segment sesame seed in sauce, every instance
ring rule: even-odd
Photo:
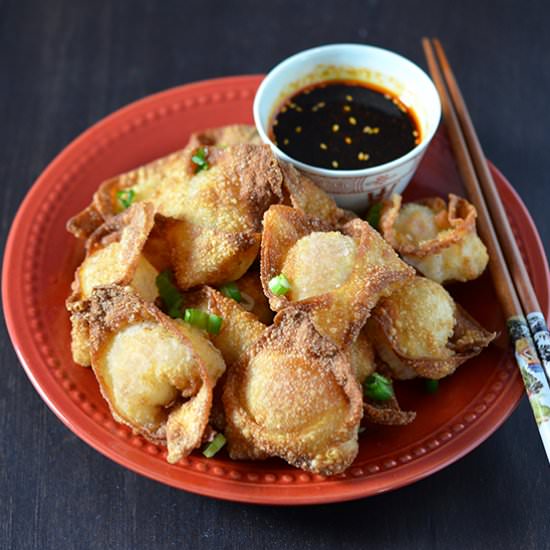
[[[343,111],[345,112],[349,112],[351,111],[351,107],[348,105],[344,105],[343,107]]]
[[[347,135],[344,139],[345,143],[349,145],[350,144],[352,143],[352,139],[348,136]]]
[[[324,150],[327,150],[328,148],[326,144],[322,142],[320,144],[320,148]]]
[[[348,95],[345,96],[346,100],[351,102],[352,100],[353,102],[353,98],[352,96],[348,94]]]
[[[298,134],[302,132],[302,128],[301,126],[297,126],[295,129],[295,132],[298,133]]]
[[[355,117],[351,116],[348,119],[349,123],[352,125],[356,125],[357,123],[357,121]]]
[[[332,127],[332,131],[336,133],[337,132],[338,132],[340,128],[338,124],[333,124]]]
[[[333,160],[332,163],[331,162],[333,168],[338,168],[338,164],[339,165],[337,161],[335,160]]]

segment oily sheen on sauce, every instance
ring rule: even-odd
[[[280,149],[292,158],[317,167],[340,170],[352,170],[368,168],[386,163],[402,156],[411,150],[420,142],[420,132],[414,113],[389,91],[360,82],[348,81],[325,81],[305,88],[283,101],[272,118],[271,137]]]

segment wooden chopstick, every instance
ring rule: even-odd
[[[516,241],[509,224],[504,207],[489,168],[459,87],[439,39],[433,39],[434,47],[461,125],[467,145],[495,226],[510,271],[522,304],[526,310],[526,316],[539,352],[540,357],[547,376],[550,380],[550,334],[535,292]]]
[[[530,307],[533,303],[529,299],[529,291],[525,292],[526,302],[520,302],[514,282],[519,288],[521,283],[513,281],[502,251],[481,187],[471,156],[473,155],[468,147],[452,100],[447,91],[443,76],[439,68],[431,43],[426,37],[422,41],[430,72],[440,96],[445,120],[451,143],[457,162],[458,168],[470,199],[478,211],[478,224],[479,232],[489,252],[490,258],[489,266],[497,295],[506,315],[510,339],[514,345],[516,361],[520,370],[545,450],[550,463],[550,421],[545,422],[541,414],[543,404],[550,405],[550,385],[540,364],[536,359],[540,356],[541,362],[544,357],[544,348],[535,346],[524,312],[534,311]],[[481,150],[478,158],[489,172]],[[467,112],[463,99],[459,113]],[[511,275],[521,277],[520,270],[514,270]],[[447,73],[450,73],[450,66],[445,57]],[[471,134],[476,134],[470,120]],[[531,379],[536,379],[536,384],[529,383]],[[471,147],[475,147],[475,141],[470,141]],[[507,238],[501,234],[501,239]],[[535,311],[540,313],[540,307]]]

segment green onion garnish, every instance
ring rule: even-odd
[[[193,308],[186,308],[184,315],[184,321],[196,327],[207,331],[212,334],[218,334],[221,329],[223,318],[214,314],[210,314],[199,309]]]
[[[206,329],[208,333],[213,334],[219,334],[223,322],[223,318],[217,315],[213,314],[209,314],[209,316]]]
[[[135,198],[135,191],[132,189],[125,189],[117,191],[116,195],[119,202],[121,206],[125,209],[131,206]]]
[[[274,295],[279,296],[285,295],[291,288],[291,286],[288,280],[283,273],[274,277],[269,281],[268,285],[269,289]]]
[[[164,306],[163,309],[171,318],[183,318],[182,305],[183,307],[183,296],[175,285],[172,271],[168,269],[159,274],[156,278],[156,285]]]
[[[434,379],[425,379],[424,382],[424,387],[425,391],[431,394],[436,393],[438,389],[439,381]]]
[[[242,297],[238,287],[235,282],[229,282],[221,287],[220,290],[223,295],[234,300],[239,303],[242,301]]]
[[[192,325],[205,330],[207,326],[209,314],[201,310],[193,308],[186,308],[184,316],[184,321]]]
[[[365,396],[370,399],[378,401],[386,401],[394,397],[394,393],[391,381],[385,377],[375,372],[364,381],[363,386]]]
[[[381,215],[382,207],[382,203],[380,202],[372,205],[369,209],[366,216],[366,220],[374,229],[378,230]]]
[[[203,170],[208,170],[209,166],[207,159],[207,149],[201,146],[197,151],[191,158],[192,162],[196,165],[195,174]]]
[[[208,458],[212,458],[226,443],[226,439],[222,433],[218,433],[214,438],[207,446],[203,451],[203,455]]]

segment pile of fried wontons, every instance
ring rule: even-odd
[[[233,460],[278,457],[301,469],[326,475],[342,473],[356,458],[361,421],[400,426],[414,421],[415,412],[401,410],[392,388],[392,379],[426,378],[436,380],[451,374],[459,365],[482,350],[494,337],[455,303],[442,284],[448,281],[468,281],[481,275],[489,258],[476,232],[474,206],[451,194],[447,203],[439,197],[402,205],[399,195],[382,204],[377,230],[354,214],[341,209],[309,179],[275,157],[268,146],[261,144],[253,127],[237,125],[194,133],[185,149],[102,183],[88,207],[68,221],[68,231],[85,241],[86,257],[77,270],[67,306],[71,320],[73,361],[92,368],[114,418],[154,443],[167,445],[167,460],[173,464],[196,449],[221,438]],[[366,391],[381,382],[383,392]]]

